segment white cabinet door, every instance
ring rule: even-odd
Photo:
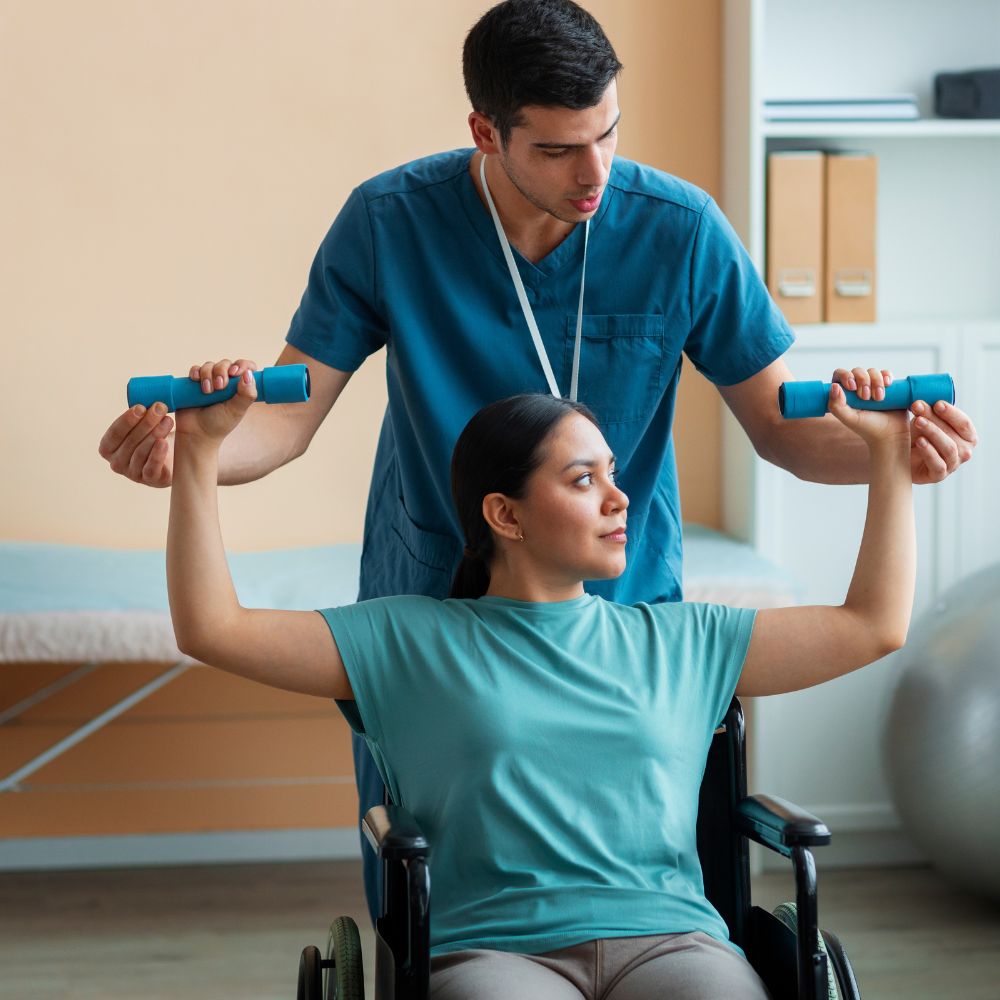
[[[968,413],[977,428],[979,443],[972,459],[956,477],[960,487],[960,506],[958,528],[960,576],[968,575],[986,566],[1000,562],[1000,417],[997,405],[1000,394],[1000,323],[979,323],[963,327],[961,342],[963,379],[957,390],[956,404]]]

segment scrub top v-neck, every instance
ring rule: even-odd
[[[446,597],[464,544],[450,500],[450,451],[469,418],[482,406],[514,393],[549,391],[494,228],[468,169],[473,149],[427,157],[379,175],[354,190],[316,253],[308,284],[287,336],[288,343],[331,367],[350,372],[385,345],[388,404],[379,439],[366,516],[359,598],[409,593]],[[588,591],[622,603],[673,601],[681,598],[681,518],[671,431],[682,350],[704,375],[719,385],[735,384],[753,375],[785,352],[794,338],[732,229],[706,193],[669,175],[616,157],[600,207],[591,221],[579,375],[579,399],[594,411],[623,472],[619,482],[630,498],[626,572],[618,580],[587,583]],[[514,258],[558,384],[565,392],[570,383],[577,318],[583,227],[578,224],[553,251],[534,264],[515,252]]]
[[[566,394],[560,390],[544,345],[513,254],[513,249],[507,236],[491,193],[486,175],[487,156],[480,158],[479,175],[482,192],[487,204],[521,309],[550,391],[555,398],[566,396],[575,403],[578,399],[578,380],[585,287],[586,263],[590,222],[589,218],[579,225],[584,231],[580,270],[580,286],[574,340],[572,369],[569,389]]]

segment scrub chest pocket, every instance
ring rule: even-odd
[[[665,358],[664,319],[663,315],[584,315],[582,327],[578,399],[594,412],[602,426],[646,419],[659,402],[663,389],[665,372],[672,372],[677,358]],[[566,318],[564,371],[571,372],[576,331],[576,315]]]

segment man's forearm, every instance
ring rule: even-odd
[[[250,408],[243,420],[223,442],[219,452],[219,486],[238,485],[259,479],[302,454],[298,432],[287,411],[289,407],[304,405],[300,404],[257,404]]]
[[[825,417],[785,420],[771,438],[771,448],[762,457],[805,481],[834,485],[862,484],[869,481],[869,451],[863,440],[851,432],[829,413]]]

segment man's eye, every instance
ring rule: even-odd
[[[543,155],[548,158],[552,159],[556,159],[564,157],[568,151],[565,149],[556,151],[547,150],[543,150]]]

